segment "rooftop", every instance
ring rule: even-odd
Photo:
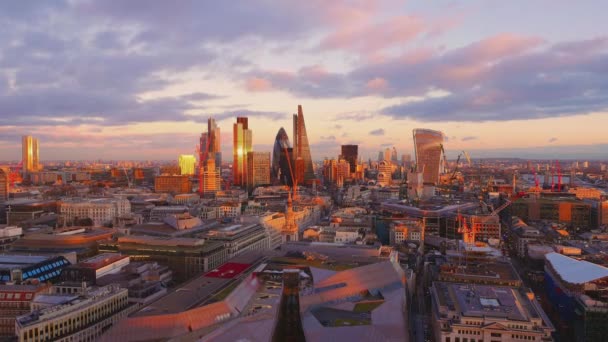
[[[577,260],[558,253],[549,253],[545,255],[546,260],[550,263],[553,268],[559,275],[563,281],[573,284],[582,284],[608,277],[608,268],[590,262]]]

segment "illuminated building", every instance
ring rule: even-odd
[[[9,193],[9,174],[8,170],[0,169],[0,223],[5,222],[6,218],[5,209],[5,203],[8,199]]]
[[[444,139],[444,134],[441,132],[428,129],[414,129],[413,132],[417,170],[423,174],[423,179],[424,183],[428,183],[436,185],[439,183],[439,178],[441,165],[442,151],[442,146]]]
[[[294,141],[293,150],[295,163],[299,173],[296,171],[296,178],[301,179],[306,183],[313,181],[315,178],[309,144],[303,115],[302,106],[298,104],[298,114],[293,114],[293,135]]]
[[[194,155],[180,155],[178,161],[178,162],[180,169],[181,175],[194,175],[195,171],[196,159]]]
[[[163,175],[155,177],[155,192],[181,193],[187,193],[191,192],[191,186],[190,181],[188,176],[174,175]]]
[[[131,206],[129,200],[125,199],[107,198],[87,199],[75,198],[63,199],[59,204],[59,212],[66,222],[71,222],[77,219],[89,218],[93,221],[94,225],[100,226],[106,223],[113,223],[117,217],[122,216],[131,212]]]
[[[289,163],[293,158],[293,150],[290,146],[289,139],[286,132],[282,126],[276,136],[273,149],[272,162],[272,172],[271,176],[273,184],[292,185],[292,175],[289,168]]]
[[[416,219],[404,219],[396,221],[390,224],[390,245],[397,245],[402,244],[408,241],[423,241],[424,228],[421,221]]]
[[[432,309],[432,329],[436,341],[553,341],[551,334],[555,329],[534,297],[534,294],[523,289],[504,286],[494,286],[438,282],[434,282],[431,288]]]
[[[248,183],[247,174],[247,153],[251,152],[252,148],[252,132],[248,127],[248,118],[244,117],[237,117],[237,121],[233,126],[233,153],[234,159],[232,172],[233,170],[234,185],[246,187]]]
[[[20,342],[29,341],[89,341],[96,340],[107,329],[139,307],[128,303],[128,290],[120,288],[115,284],[103,287],[97,288],[75,288],[74,293],[54,293],[46,295],[40,295],[32,302],[33,312],[17,318],[16,323],[16,334]]]
[[[295,218],[293,210],[293,204],[292,200],[291,193],[289,193],[286,207],[285,216],[285,224],[283,228],[281,233],[282,237],[282,242],[284,243],[292,241],[298,241],[299,234],[298,233],[298,226],[295,221]]]
[[[385,161],[389,161],[390,163],[391,159],[391,149],[387,147],[384,151],[383,160]]]
[[[216,167],[221,167],[222,160],[221,155],[221,140],[220,129],[217,125],[214,118],[208,118],[208,128],[207,132],[202,133],[200,140],[200,145],[202,149],[206,149],[206,151],[202,151],[204,156],[206,152],[207,159],[214,159]],[[207,160],[201,160],[201,164],[204,165]]]
[[[219,167],[216,167],[215,160],[210,158],[206,161],[206,165],[203,172],[203,185],[202,183],[203,189],[203,195],[211,194],[215,194],[221,190],[221,172]]]
[[[27,173],[37,171],[40,169],[39,162],[39,144],[38,139],[31,136],[22,136],[22,169],[24,173]]]
[[[180,175],[181,173],[179,165],[165,165],[160,168],[160,171],[161,175]],[[118,177],[122,176],[124,171],[120,169],[113,169],[112,171],[113,175],[111,176],[115,177]],[[116,175],[114,175],[114,172],[116,172]]]
[[[347,161],[350,165],[350,173],[355,173],[356,171],[358,155],[358,145],[342,145],[341,148],[341,157]]]
[[[247,157],[247,171],[248,175],[247,177],[249,181],[248,184],[248,191],[250,192],[258,186],[263,185],[270,185],[270,152],[248,152]]]

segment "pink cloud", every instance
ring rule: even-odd
[[[299,74],[304,78],[315,82],[318,82],[322,80],[327,77],[329,73],[323,66],[319,65],[312,65],[314,66],[310,66],[304,67],[299,70]]]
[[[270,81],[263,78],[256,77],[252,77],[247,80],[245,86],[246,89],[251,92],[260,92],[269,91],[273,89],[272,84]]]
[[[466,47],[461,50],[465,59],[481,62],[495,60],[523,53],[539,46],[543,43],[542,39],[535,37],[526,37],[508,33],[505,33],[493,36],[472,44]]]
[[[320,43],[320,47],[326,49],[334,49],[351,50],[366,54],[372,54],[384,49],[400,44],[406,43],[415,38],[425,30],[425,26],[422,19],[414,16],[396,16],[382,22],[370,23],[360,26],[347,26],[338,30],[324,38]]]
[[[383,78],[377,77],[368,81],[366,85],[367,89],[374,92],[385,90],[388,88],[388,81]]]

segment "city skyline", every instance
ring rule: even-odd
[[[349,1],[293,3],[251,2],[208,6],[194,1],[171,5],[172,21],[165,20],[166,6],[163,2],[136,3],[68,2],[59,1],[39,6],[24,4],[2,4],[0,20],[7,29],[2,33],[0,79],[0,160],[20,160],[20,136],[27,135],[39,137],[42,160],[125,159],[173,159],[179,154],[191,154],[208,118],[214,117],[222,130],[222,154],[231,155],[231,122],[238,116],[248,116],[256,136],[254,151],[271,151],[277,129],[290,126],[291,114],[297,103],[306,107],[308,137],[314,161],[339,155],[341,145],[358,144],[364,160],[389,146],[395,146],[400,153],[413,154],[413,144],[405,133],[419,126],[445,132],[447,156],[455,157],[461,149],[471,152],[472,157],[572,158],[605,159],[608,140],[602,132],[608,120],[605,110],[608,97],[601,71],[606,70],[607,25],[599,16],[606,4],[594,1],[569,7],[565,2],[540,1],[522,8],[517,3],[488,4],[481,1],[425,3],[388,1]],[[241,28],[224,26],[213,16],[219,10],[224,22],[242,22]],[[588,18],[571,29],[562,24],[572,18]],[[288,25],[295,16],[311,17],[310,22]],[[499,19],[490,14],[500,12]]]

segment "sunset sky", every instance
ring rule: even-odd
[[[314,161],[339,155],[341,144],[359,144],[362,158],[376,157],[379,150],[395,146],[400,154],[413,153],[411,132],[415,127],[442,130],[448,138],[445,146],[451,158],[464,149],[474,157],[495,157],[608,159],[608,26],[606,1],[537,0],[533,1],[461,1],[287,0],[197,1],[102,0],[98,1],[0,1],[0,160],[20,160],[21,134],[39,137],[41,159],[177,159],[178,154],[193,154],[199,134],[206,129],[206,119],[213,115],[221,128],[224,160],[231,160],[232,124],[237,116],[248,116],[255,151],[269,151],[279,127],[284,127],[292,140],[291,114],[302,104]]]

